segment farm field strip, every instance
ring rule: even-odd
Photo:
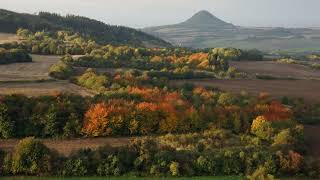
[[[83,96],[93,96],[97,93],[95,92],[68,82],[66,81],[49,81],[47,82],[18,82],[0,83],[0,94],[4,95],[13,94],[22,94],[28,96],[34,96],[53,95],[59,93],[72,93],[77,94]]]
[[[0,44],[8,43],[16,41],[19,41],[19,37],[18,36],[14,34],[4,33],[0,33]]]
[[[271,95],[276,97],[280,97],[287,96],[298,98],[303,98],[307,101],[311,102],[320,100],[320,85],[319,81],[315,80],[252,80],[241,79],[237,80],[174,80],[169,83],[174,86],[179,86],[185,83],[191,83],[195,85],[209,87],[215,87],[227,91],[238,93],[242,91],[245,91],[252,94],[257,95],[262,92],[267,92]]]
[[[251,74],[269,75],[272,76],[279,78],[287,78],[289,77],[297,79],[320,79],[320,71],[312,68],[301,65],[293,64],[284,64],[273,61],[242,61],[240,62],[232,61],[231,60],[230,65],[236,68],[241,71]]]

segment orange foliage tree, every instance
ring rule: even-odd
[[[121,134],[123,135],[128,134],[127,127],[130,121],[133,110],[133,103],[123,100],[111,100],[106,103],[99,103],[93,106],[86,112],[85,116],[85,120],[83,129],[83,133],[89,136],[104,136],[116,134],[118,135]]]
[[[288,108],[279,102],[277,101],[273,101],[269,104],[260,104],[256,105],[255,110],[260,115],[264,116],[267,120],[272,121],[288,120],[289,119],[292,117],[292,111]]]

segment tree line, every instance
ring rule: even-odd
[[[0,64],[21,63],[19,62],[32,62],[32,58],[31,57],[28,53],[28,52],[22,49],[9,49],[9,50],[2,48],[0,48]]]
[[[307,122],[303,117],[318,117],[319,111],[318,105],[306,105],[296,102],[290,104],[293,108],[288,108],[280,102],[261,99],[246,95],[246,94],[239,95],[221,92],[214,90],[187,86],[179,90],[168,90],[165,86],[163,89],[154,87],[130,87],[113,90],[109,90],[93,98],[87,98],[74,95],[57,94],[53,96],[33,97],[27,97],[19,95],[13,95],[1,96],[0,115],[0,138],[21,138],[31,136],[42,138],[69,137],[121,136],[195,132],[208,128],[210,124],[222,128],[228,129],[236,133],[249,133],[251,129],[251,124],[256,121],[259,128],[255,132],[263,139],[268,140],[275,135],[273,129],[277,123],[272,123],[282,120],[292,120],[287,122]],[[260,132],[265,133],[269,134],[260,134]]]

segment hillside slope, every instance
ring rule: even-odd
[[[80,33],[85,36],[89,36],[97,41],[97,42],[101,43],[124,44],[139,45],[162,46],[171,46],[170,44],[160,39],[153,36],[131,28],[120,26],[108,25],[102,22],[84,17],[71,15],[61,16],[57,14],[53,14],[45,12],[41,12],[37,15],[26,14],[22,13],[18,13],[1,9],[0,10],[0,32],[9,33],[15,33],[18,28],[23,28],[35,31],[48,30],[46,31],[69,30],[78,33]]]
[[[306,50],[316,48],[320,46],[320,30],[303,28],[299,29],[279,28],[253,28],[237,26],[226,22],[216,17],[207,11],[200,11],[184,22],[172,25],[153,27],[148,27],[141,30],[145,32],[156,36],[166,40],[175,45],[198,48],[217,47],[222,47],[229,46],[238,48],[249,49],[256,48],[265,51],[271,51],[293,49],[301,49]]]

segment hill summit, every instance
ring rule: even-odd
[[[268,52],[278,51],[284,49],[290,50],[295,49],[301,49],[302,52],[309,48],[313,48],[320,43],[320,30],[318,29],[301,28],[301,29],[293,28],[259,27],[244,27],[232,24],[224,21],[215,16],[208,11],[202,10],[193,15],[193,16],[185,21],[175,24],[162,26],[148,27],[141,30],[147,33],[159,37],[177,46],[200,48],[225,47],[232,47],[246,49],[257,49]]]
[[[209,12],[205,10],[201,10],[203,11],[200,11],[194,15],[189,19],[184,22],[181,23],[181,25],[186,25],[195,27],[198,26],[208,26],[217,28],[234,27],[235,27],[234,25],[226,22],[216,17],[212,14]]]

